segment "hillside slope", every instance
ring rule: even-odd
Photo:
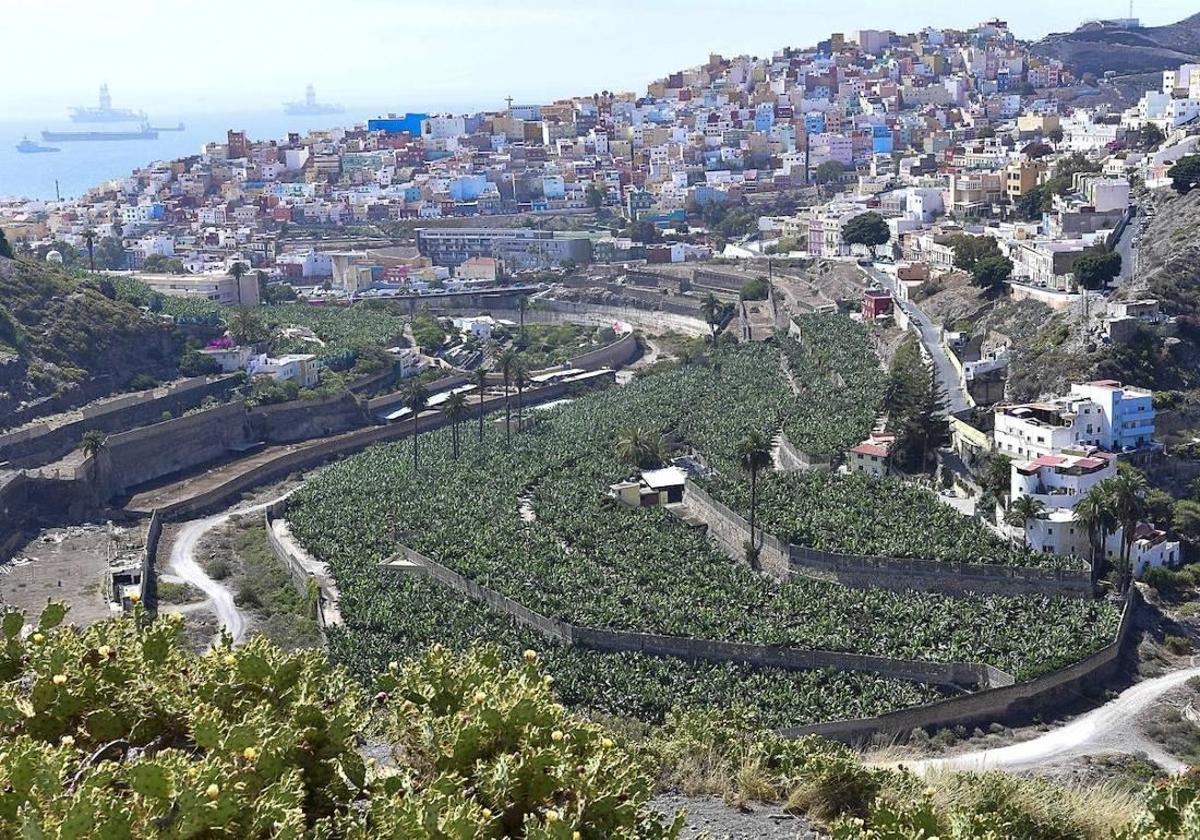
[[[1031,50],[1035,55],[1062,60],[1078,75],[1090,72],[1098,77],[1111,70],[1119,74],[1148,73],[1174,68],[1183,63],[1198,61],[1200,54],[1200,13],[1169,25],[1128,30],[1103,27],[1094,23],[1085,24],[1073,32],[1052,34],[1032,45]]]
[[[138,375],[160,379],[173,376],[181,350],[181,342],[171,324],[132,305],[108,299],[97,289],[82,283],[56,267],[26,259],[11,260],[0,258],[0,427],[8,425],[17,412],[52,400],[60,409],[127,388]]]

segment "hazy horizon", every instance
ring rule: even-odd
[[[116,106],[145,110],[155,117],[254,112],[302,97],[305,84],[312,81],[322,102],[340,102],[350,111],[458,110],[502,107],[505,96],[536,103],[604,89],[643,91],[646,83],[676,69],[701,63],[709,53],[764,55],[784,46],[807,47],[832,32],[868,28],[911,32],[926,26],[965,28],[1001,11],[1017,37],[1028,39],[1075,28],[1084,19],[1078,9],[1019,0],[988,14],[966,3],[935,0],[914,6],[867,0],[846,9],[827,9],[808,2],[643,0],[570,8],[543,0],[513,0],[502,9],[481,0],[451,0],[435,6],[382,0],[353,0],[333,8],[316,0],[241,2],[225,0],[112,0],[102,6],[77,0],[20,1],[5,10],[8,31],[21,34],[6,44],[7,66],[37,83],[0,88],[0,111],[9,119],[65,119],[67,106],[94,104],[100,82],[109,83]],[[1134,13],[1148,25],[1168,24],[1195,12],[1195,7],[1179,0],[1135,4]],[[1091,8],[1092,16],[1124,16],[1129,6],[1111,0]],[[64,19],[88,23],[64,27]]]

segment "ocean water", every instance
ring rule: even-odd
[[[355,125],[381,112],[377,110],[347,110],[344,114],[319,116],[288,116],[280,111],[231,112],[220,114],[183,114],[151,117],[151,125],[174,126],[181,120],[185,123],[185,131],[160,132],[156,140],[81,142],[42,142],[41,130],[107,131],[136,129],[136,125],[121,123],[71,123],[66,116],[53,120],[0,120],[0,196],[22,196],[32,198],[55,199],[57,190],[63,198],[75,197],[106,180],[127,175],[133,170],[159,160],[169,160],[197,153],[206,142],[224,141],[228,129],[246,130],[250,139],[284,139],[289,132]],[[26,136],[36,142],[62,149],[55,153],[19,153],[15,147]]]

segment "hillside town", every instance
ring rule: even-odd
[[[258,138],[236,125],[186,158],[152,163],[70,199],[0,198],[0,595],[9,654],[14,761],[75,768],[73,778],[9,792],[28,830],[54,828],[79,780],[101,808],[78,824],[158,837],[180,819],[217,834],[328,836],[692,837],[876,837],[1187,838],[1200,823],[1195,766],[1200,766],[1200,369],[1200,61],[1139,74],[1099,73],[992,18],[967,29],[853,30],[767,56],[717,56],[628,92],[610,91],[473,113],[387,113],[350,126]],[[1086,43],[1141,43],[1151,36],[1131,17],[1086,21],[1075,34]]]

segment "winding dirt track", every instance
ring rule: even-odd
[[[224,524],[233,516],[260,511],[288,496],[290,492],[271,500],[182,523],[172,545],[169,563],[170,572],[189,584],[204,592],[208,599],[208,603],[221,625],[232,637],[235,643],[241,641],[245,635],[247,624],[246,616],[236,605],[232,592],[225,586],[209,577],[195,559],[196,548],[201,538],[209,531]]]
[[[1200,675],[1200,667],[1191,667],[1146,680],[1130,687],[1109,702],[1061,727],[1031,740],[1000,748],[979,751],[943,758],[900,762],[918,775],[940,770],[977,771],[996,769],[1008,771],[1032,770],[1073,758],[1116,752],[1144,752],[1148,758],[1172,773],[1181,772],[1186,766],[1139,733],[1136,725],[1144,713],[1166,693],[1180,686],[1189,678]]]

